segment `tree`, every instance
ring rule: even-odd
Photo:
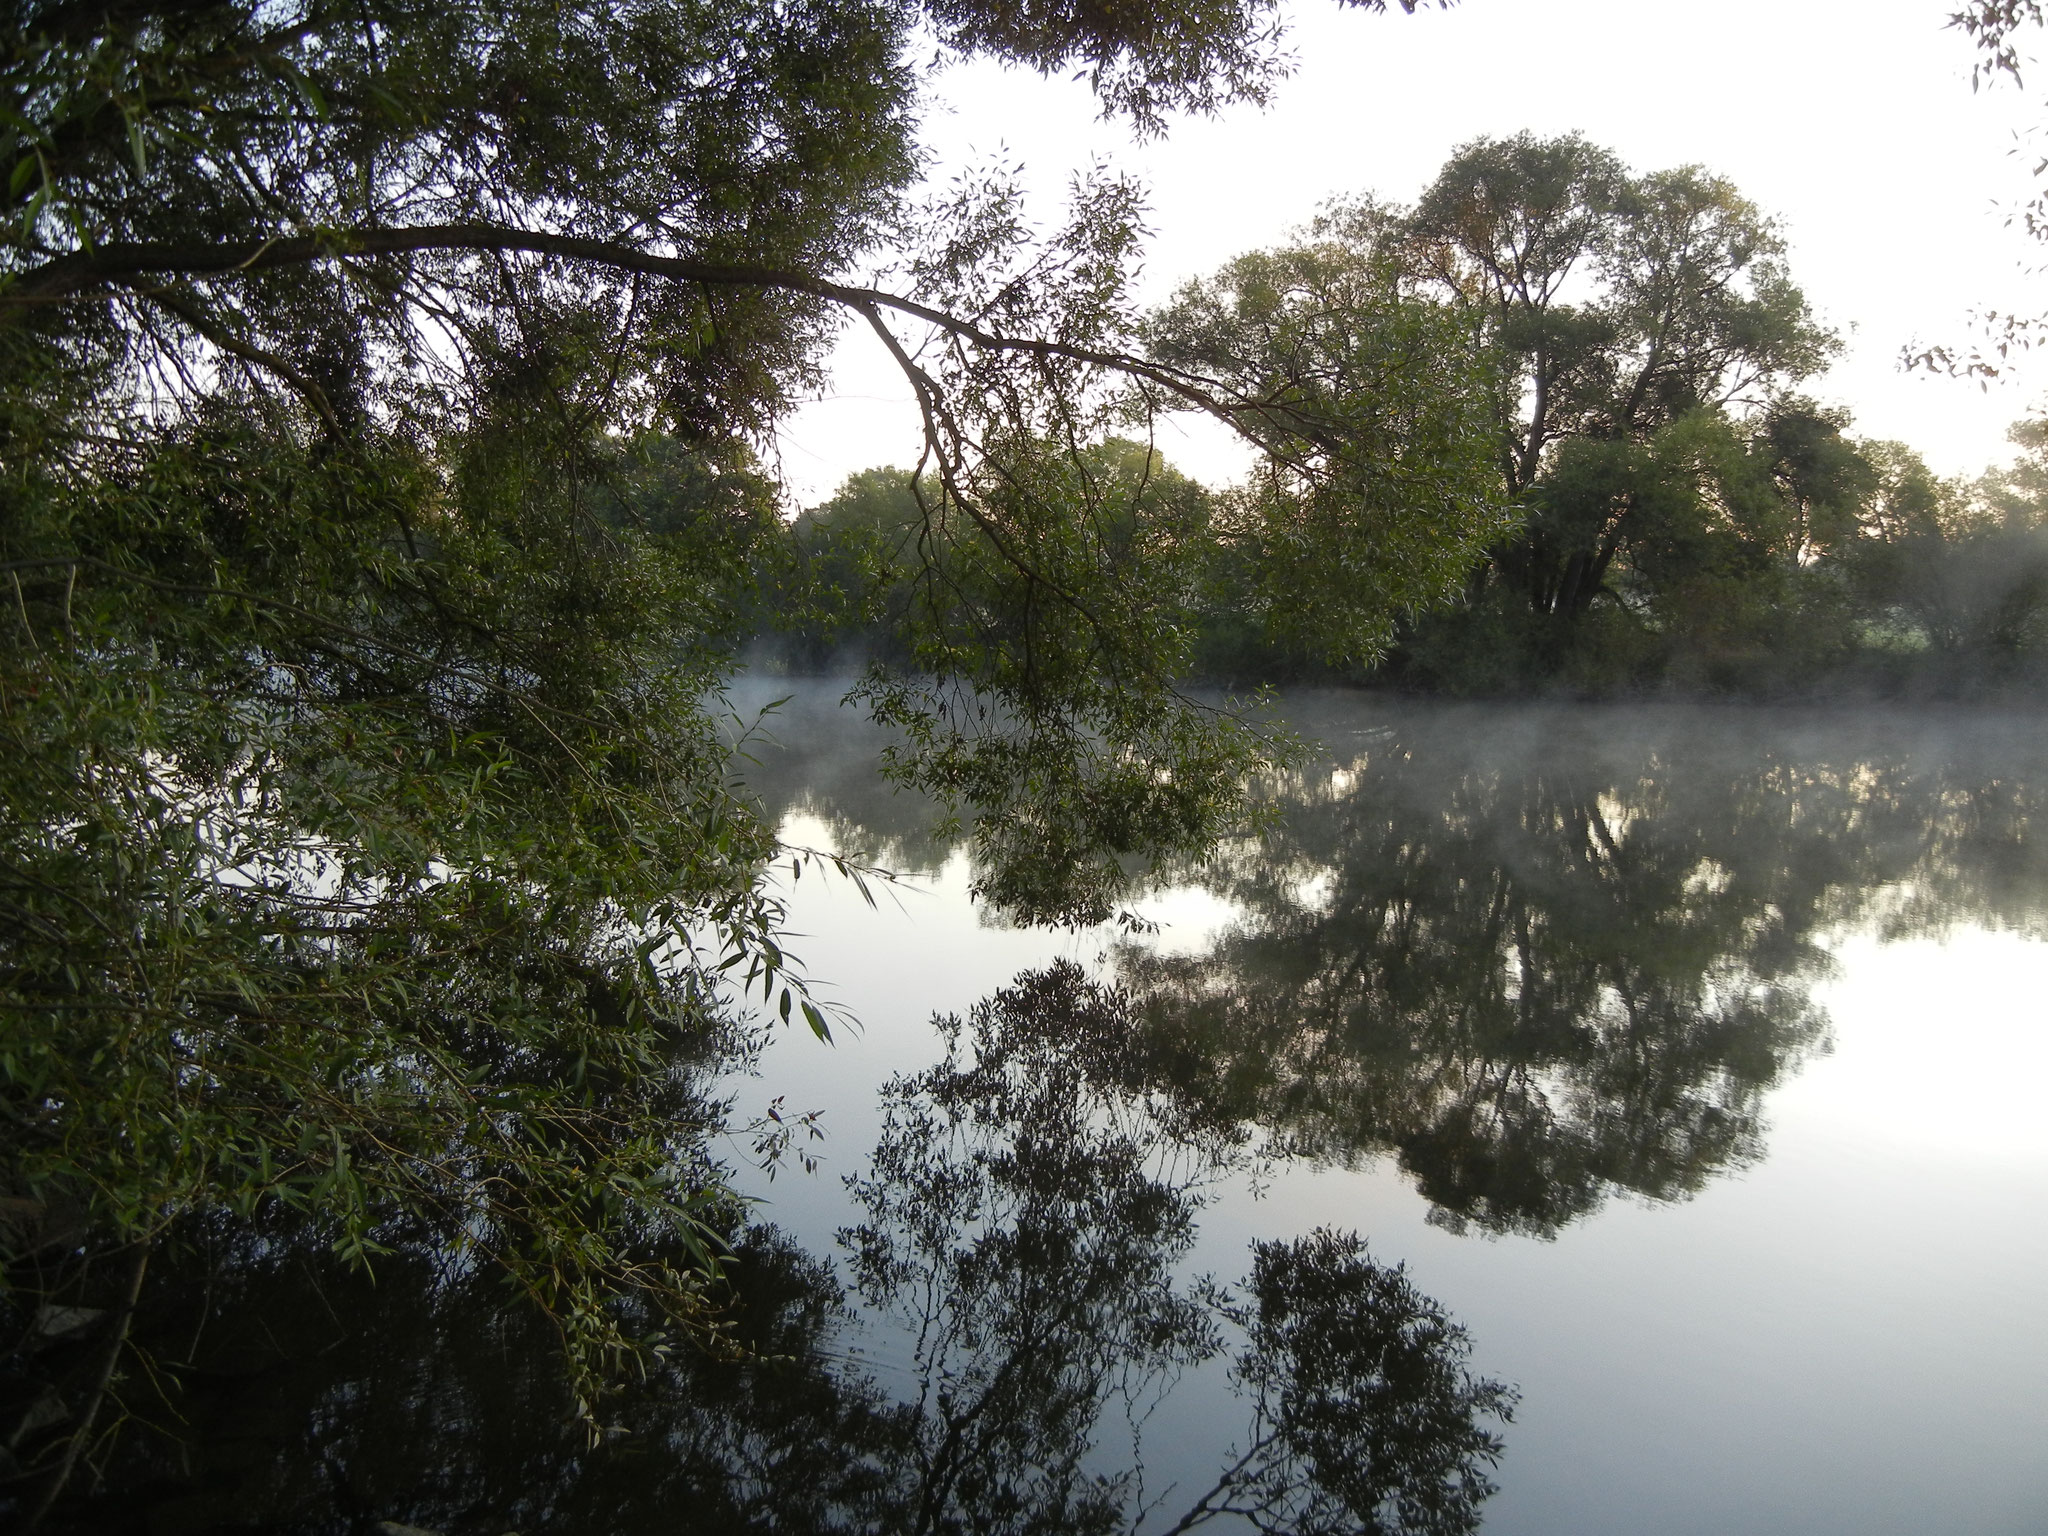
[[[1262,472],[1218,505],[1219,551],[1210,582],[1211,619],[1245,624],[1269,659],[1341,666],[1369,665],[1383,654],[1400,619],[1454,596],[1472,557],[1512,525],[1489,464],[1489,401],[1499,390],[1490,359],[1451,307],[1400,293],[1400,272],[1383,251],[1323,224],[1294,246],[1241,256],[1209,280],[1189,284],[1147,324],[1154,357],[1226,383],[1234,395],[1260,403],[1243,418],[1244,431],[1266,452]]]
[[[2048,504],[2044,504],[2043,432],[2040,423],[2021,422],[2009,434],[2022,453],[2014,463],[1970,483],[1938,480],[1901,445],[1878,445],[1883,474],[1862,541],[1851,552],[1852,572],[1865,605],[1930,651],[1937,686],[1964,690],[2010,682],[2048,637]]]
[[[1612,154],[1574,135],[1546,141],[1525,133],[1507,141],[1478,140],[1456,152],[1411,212],[1390,227],[1418,281],[1464,302],[1509,361],[1502,471],[1516,493],[1534,483],[1552,441],[1572,436],[1640,438],[1689,410],[1760,399],[1775,382],[1805,377],[1824,363],[1834,343],[1814,323],[1783,267],[1784,245],[1772,223],[1725,181],[1695,166],[1631,177]]]
[[[905,661],[900,640],[907,571],[915,564],[923,516],[908,474],[897,467],[875,467],[850,474],[830,499],[799,514],[789,526],[794,583],[802,589],[763,615],[774,643],[790,665],[809,672],[862,661],[880,646],[895,661]]]
[[[2040,533],[2042,422],[2016,425],[2012,437],[2028,456],[2003,475],[1987,477],[1977,500],[1990,513],[1970,519],[1967,531],[1950,522],[1945,543],[1932,538],[1935,530],[1923,519],[1912,549],[1890,549],[1876,562],[1881,590],[1913,612],[1937,648],[1952,654],[1974,652],[2006,664],[2043,637],[2043,609],[2048,606],[2048,560]],[[2048,24],[2040,0],[1968,0],[1948,21],[1976,44],[1980,56],[1972,74],[1972,90],[2002,78],[2024,85],[2023,31]],[[2023,314],[1990,312],[1980,315],[1986,342],[1966,349],[1939,344],[1903,354],[1903,364],[1986,380],[2002,376],[2013,353],[2031,350],[2040,343],[2043,319]],[[2048,239],[2048,198],[2036,195],[2020,216],[2026,231],[2036,239]]]
[[[1415,283],[1460,303],[1505,363],[1505,384],[1498,396],[1499,471],[1510,495],[1540,508],[1539,487],[1568,442],[1644,446],[1689,414],[1760,406],[1824,365],[1835,342],[1817,326],[1783,266],[1784,245],[1773,224],[1726,181],[1695,167],[1630,176],[1612,154],[1574,135],[1546,141],[1525,133],[1507,141],[1479,140],[1459,150],[1405,218],[1354,209],[1343,221],[1361,237],[1398,246]],[[1490,572],[1536,615],[1571,622],[1585,613],[1643,517],[1641,499],[1623,491],[1564,520],[1537,515],[1492,553]]]
[[[1972,91],[2004,78],[2023,86],[2026,61],[2019,36],[2026,27],[2040,28],[2048,18],[2038,0],[1965,0],[1963,8],[1949,15],[1948,26],[1963,32],[1977,46],[1979,57],[1972,71]],[[1965,348],[1939,343],[1916,350],[1910,346],[1902,349],[1901,362],[1906,368],[1924,368],[1984,381],[2003,376],[2014,354],[2030,351],[2041,342],[2043,318],[2019,313],[1988,311],[1977,314],[1985,342]],[[2038,196],[2024,208],[2019,218],[2027,232],[2036,239],[2048,238],[2048,198]]]
[[[1207,843],[1252,741],[1235,719],[1190,708],[1173,689],[1188,665],[1202,575],[1214,549],[1209,496],[1149,446],[1111,435],[1091,442],[1076,433],[1065,450],[1041,439],[1019,444],[975,490],[971,515],[943,476],[862,474],[798,530],[837,607],[865,610],[871,670],[860,689],[904,735],[889,759],[896,776],[953,805],[1003,806],[974,826],[982,858],[975,892],[1023,919],[1086,923],[1106,919],[1127,877],[1124,858],[1193,851]],[[1062,622],[1065,602],[1085,616],[1080,625]]]
[[[144,1280],[150,1249],[187,1218],[296,1210],[358,1262],[399,1247],[498,1266],[564,1330],[586,1409],[606,1372],[677,1326],[702,1331],[722,1198],[682,1067],[717,1043],[732,982],[826,1031],[775,938],[777,911],[758,878],[774,847],[717,728],[717,690],[751,624],[766,497],[746,450],[808,377],[841,315],[871,324],[895,351],[926,413],[930,564],[970,560],[1031,641],[955,614],[926,641],[944,676],[877,683],[878,710],[912,731],[905,776],[1065,833],[1074,867],[1099,874],[1102,843],[1139,854],[1192,846],[1229,816],[1260,737],[1173,690],[1174,632],[1116,594],[1149,547],[1100,530],[1080,451],[1167,400],[1241,420],[1257,403],[1137,351],[1123,285],[1138,234],[1136,193],[1108,177],[1077,187],[1072,223],[1035,242],[1000,179],[916,209],[912,39],[1092,75],[1105,106],[1154,129],[1169,111],[1258,96],[1278,61],[1266,0],[1022,11],[999,4],[542,4],[535,0],[18,0],[0,38],[8,219],[0,252],[0,560],[14,614],[0,653],[0,1173],[8,1296],[24,1307],[79,1253]],[[1103,888],[1051,872],[1040,910],[1099,911]],[[857,274],[888,243],[905,250],[900,294]],[[667,1321],[636,1332],[623,1293]],[[41,1484],[61,1486],[83,1429]]]
[[[556,1526],[636,1534],[702,1526],[734,1531],[1017,1532],[1094,1536],[1145,1526],[1188,1531],[1235,1512],[1265,1531],[1440,1533],[1473,1529],[1517,1394],[1469,1370],[1471,1339],[1441,1306],[1347,1235],[1254,1245],[1250,1276],[1231,1291],[1180,1274],[1208,1181],[1243,1147],[1235,1126],[1187,1118],[1120,1072],[1136,1023],[1121,997],[1064,962],[1018,979],[951,1022],[945,1061],[889,1085],[876,1177],[856,1184],[856,1224],[839,1235],[856,1294],[774,1228],[747,1226],[733,1236],[742,1284],[726,1313],[734,1350],[674,1352],[606,1404],[607,1436],[626,1443],[592,1448],[572,1420],[541,1318],[500,1305],[486,1274],[440,1277],[415,1255],[393,1260],[374,1286],[291,1229],[215,1230],[213,1247],[168,1273],[138,1327],[157,1368],[125,1395],[139,1426],[115,1451],[65,1529],[119,1533],[232,1522],[342,1531],[378,1515],[438,1529]],[[1175,1390],[1209,1392],[1228,1345],[1246,1433],[1188,1489],[1163,1489],[1147,1412]]]

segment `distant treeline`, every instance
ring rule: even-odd
[[[1176,528],[1211,551],[1190,590],[1171,595],[1194,677],[1223,684],[1346,680],[1465,696],[1676,691],[1784,696],[1828,691],[1947,696],[2034,689],[2048,635],[2048,422],[2015,427],[2016,461],[1973,482],[1937,478],[1907,445],[1857,438],[1847,415],[1798,392],[1838,349],[1786,273],[1778,230],[1727,183],[1694,167],[1636,176],[1584,139],[1520,137],[1462,149],[1412,209],[1365,201],[1334,205],[1290,248],[1243,257],[1151,318],[1149,340],[1163,362],[1343,417],[1348,391],[1394,484],[1494,502],[1503,533],[1451,589],[1415,602],[1396,632],[1333,648],[1300,611],[1346,572],[1318,567],[1293,583],[1270,487],[1204,488],[1144,445],[1111,437],[1082,455],[1088,471],[1061,488],[1107,543]],[[763,645],[784,666],[808,672],[869,660],[914,667],[917,604],[972,621],[971,600],[925,552],[934,518],[958,517],[959,498],[900,469],[855,473],[830,500],[800,515],[764,559]],[[1400,514],[1360,485],[1359,527]],[[991,561],[1003,561],[1003,528],[980,529]],[[1297,423],[1276,405],[1275,435]]]

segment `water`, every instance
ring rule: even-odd
[[[1285,826],[1135,904],[1162,927],[1151,942],[1006,931],[970,907],[965,855],[924,853],[925,879],[875,912],[842,885],[792,890],[798,951],[860,1009],[867,1029],[828,1052],[788,1039],[763,1064],[766,1083],[826,1112],[828,1168],[855,1173],[876,1138],[875,1090],[932,1059],[931,1016],[961,1012],[1019,972],[1065,956],[1149,999],[1156,1028],[1200,1038],[1207,1056],[1181,1068],[1262,1137],[1287,1137],[1300,1153],[1214,1190],[1189,1267],[1236,1273],[1249,1243],[1332,1224],[1359,1231],[1472,1332],[1474,1369],[1522,1390],[1484,1528],[1501,1532],[2048,1530],[2048,1418],[2038,1389],[2048,1362],[2048,1125],[2038,1090],[2048,1066],[2048,858],[2035,827],[2048,767],[2042,720],[1985,713],[1449,708],[1328,699],[1295,701],[1294,716],[1329,749],[1282,792]],[[914,812],[834,767],[792,789],[787,836],[918,860]],[[1147,1474],[1189,1485],[1237,1429],[1237,1409],[1210,1384],[1210,1402],[1174,1405],[1179,1459],[1155,1450]],[[845,1218],[835,1180],[765,1188],[774,1218],[819,1243]],[[844,764],[833,734],[799,699],[787,735],[799,761]]]
[[[2048,789],[2048,720],[1991,713],[1444,707],[1334,696],[1291,699],[1290,714],[1324,749],[1271,791],[1279,824],[1144,888],[1131,905],[1142,926],[1069,933],[1011,929],[970,902],[967,855],[930,838],[935,813],[876,781],[870,738],[817,687],[785,705],[756,776],[791,842],[866,854],[907,873],[871,907],[842,879],[791,884],[792,950],[860,1020],[828,1046],[786,1030],[730,1089],[742,1117],[769,1104],[820,1112],[819,1169],[753,1170],[744,1139],[726,1149],[758,1206],[743,1324],[775,1362],[728,1367],[691,1358],[618,1404],[614,1443],[592,1451],[564,1419],[546,1334],[479,1281],[432,1300],[399,1269],[373,1287],[253,1250],[205,1302],[218,1342],[186,1405],[185,1450],[117,1463],[84,1528],[353,1530],[384,1517],[444,1530],[1159,1530],[1231,1502],[1281,1529],[1465,1529],[1504,1533],[2041,1531],[2047,1529],[2048,1117],[2047,851],[2034,828]]]

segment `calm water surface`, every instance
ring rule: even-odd
[[[775,1180],[763,1211],[821,1251],[851,1218],[840,1175],[862,1176],[883,1132],[881,1089],[942,1054],[931,1024],[1061,959],[1126,992],[1138,1025],[1126,1074],[1216,1108],[1262,1153],[1207,1185],[1184,1271],[1238,1277],[1250,1247],[1328,1226],[1356,1232],[1471,1333],[1471,1371],[1520,1388],[1484,1523],[1492,1533],[2048,1531],[2048,1111],[2048,852],[2038,822],[2048,784],[2048,721],[1988,712],[1466,708],[1307,697],[1290,714],[1325,750],[1279,793],[1283,824],[1135,903],[1160,929],[1151,939],[1006,930],[970,904],[968,859],[921,841],[924,811],[879,787],[820,700],[800,693],[777,726],[788,839],[871,853],[921,875],[873,912],[844,884],[792,889],[798,950],[865,1022],[828,1051],[789,1037],[764,1062],[764,1083],[825,1115],[824,1177]],[[1158,1409],[1141,1447],[1148,1488],[1207,1489],[1219,1456],[1244,1441],[1244,1405],[1214,1369],[1190,1373]],[[884,1376],[918,1377],[914,1348],[883,1323],[865,1341]]]
[[[788,841],[862,855],[905,874],[871,906],[843,879],[791,883],[792,949],[860,1021],[830,1045],[778,1030],[751,1071],[721,1078],[738,1117],[817,1110],[819,1135],[767,1177],[744,1136],[721,1150],[758,1204],[735,1326],[768,1362],[684,1360],[617,1404],[610,1443],[590,1448],[568,1420],[548,1338],[480,1280],[411,1285],[397,1264],[372,1287],[249,1246],[185,1298],[212,1331],[191,1352],[176,1453],[136,1438],[82,1516],[86,1529],[356,1531],[388,1518],[447,1532],[857,1529],[877,1531],[1471,1530],[1505,1534],[2048,1531],[2048,1114],[2047,720],[1988,712],[1426,707],[1327,695],[1290,699],[1293,722],[1322,745],[1302,770],[1270,786],[1275,824],[1145,888],[1128,923],[1080,933],[1015,930],[971,902],[968,854],[932,838],[935,813],[877,780],[872,737],[818,684],[780,708],[757,775]]]

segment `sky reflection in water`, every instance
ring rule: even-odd
[[[928,839],[933,813],[874,780],[871,742],[809,687],[783,708],[758,775],[789,834],[924,874],[868,910],[847,885],[805,879],[792,893],[798,952],[864,1020],[832,1049],[783,1033],[736,1089],[742,1114],[774,1095],[825,1112],[824,1170],[751,1180],[772,1223],[745,1240],[750,1299],[738,1322],[785,1364],[733,1367],[692,1359],[619,1403],[617,1446],[592,1454],[564,1427],[543,1335],[473,1282],[441,1287],[393,1264],[374,1290],[330,1273],[286,1236],[226,1252],[209,1301],[197,1274],[158,1305],[165,1336],[210,1306],[213,1333],[177,1392],[191,1451],[135,1437],[84,1528],[352,1530],[386,1517],[457,1531],[784,1529],[1122,1530],[1143,1509],[1147,1531],[1235,1506],[1275,1529],[1467,1530],[1519,1533],[2037,1531],[2048,1496],[2038,1384],[2048,1366],[2048,1137],[2035,1088],[2048,1066],[2048,851],[2032,831],[2048,779],[2043,721],[1975,713],[1468,709],[1307,697],[1290,708],[1327,751],[1280,784],[1281,824],[1196,869],[1169,871],[1135,905],[1159,934],[1018,932],[967,904],[964,859]]]
[[[2035,828],[2048,777],[2048,732],[2039,718],[1970,711],[1471,709],[1297,699],[1295,718],[1331,750],[1281,791],[1294,805],[1275,838],[1172,880],[1137,908],[1172,925],[1144,946],[1021,934],[982,924],[961,903],[967,871],[919,842],[923,812],[844,766],[801,697],[785,730],[794,764],[833,763],[788,800],[812,834],[941,873],[898,914],[864,915],[832,893],[810,893],[802,953],[860,1004],[870,1029],[800,1088],[789,1083],[801,1046],[777,1047],[767,1071],[800,1102],[828,1103],[839,1163],[873,1140],[859,1085],[923,1058],[923,1020],[1047,954],[1072,954],[1134,990],[1155,1079],[1211,1098],[1307,1156],[1276,1169],[1259,1200],[1240,1181],[1207,1212],[1192,1264],[1230,1272],[1251,1241],[1331,1223],[1361,1231],[1473,1332],[1475,1368],[1523,1388],[1488,1531],[2037,1531],[2048,1496],[2037,1384],[2048,1361],[2048,1234],[2048,1132],[2035,1087],[2048,1063],[2048,853]],[[809,1230],[830,1203],[778,1182],[777,1213]],[[1182,1402],[1175,1422],[1196,1433],[1201,1408]]]

